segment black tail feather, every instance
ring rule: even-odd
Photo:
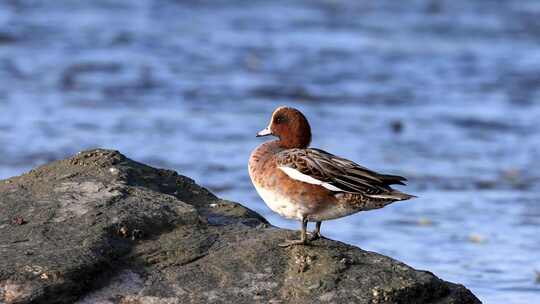
[[[397,184],[402,185],[406,185],[404,182],[408,180],[404,177],[395,175],[390,175],[382,174],[381,176],[386,184],[389,185]]]

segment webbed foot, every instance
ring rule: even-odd
[[[280,247],[287,247],[297,245],[307,245],[309,241],[308,237],[307,236],[307,220],[304,216],[301,221],[301,238],[297,240],[285,240],[285,242],[279,244]]]

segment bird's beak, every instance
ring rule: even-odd
[[[256,137],[261,137],[265,136],[272,135],[272,132],[271,131],[268,127],[260,131],[256,134]]]

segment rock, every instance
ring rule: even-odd
[[[463,286],[446,282],[425,271],[420,271],[387,257],[332,240],[319,240],[310,245],[284,249],[276,245],[295,232],[270,226],[260,215],[236,203],[220,199],[188,178],[169,170],[156,169],[133,161],[116,151],[93,150],[82,152],[73,157],[37,168],[24,175],[0,182],[0,302],[9,303],[250,303],[479,303],[478,299]]]

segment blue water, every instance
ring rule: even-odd
[[[192,177],[222,197],[238,201],[266,216],[276,226],[295,228],[299,225],[273,214],[256,194],[247,175],[248,154],[263,140],[253,136],[266,125],[274,107],[285,104],[300,108],[310,119],[314,134],[313,145],[380,171],[407,176],[410,182],[404,189],[420,198],[322,224],[324,235],[393,257],[417,268],[428,269],[440,277],[466,285],[485,303],[540,303],[540,288],[535,271],[540,271],[540,169],[540,1],[269,1],[194,1],[150,0],[126,1],[0,1],[0,178],[18,175],[35,166],[67,156],[85,148],[102,147],[118,149],[133,159],[174,170]],[[401,133],[394,131],[394,125],[402,125]]]

